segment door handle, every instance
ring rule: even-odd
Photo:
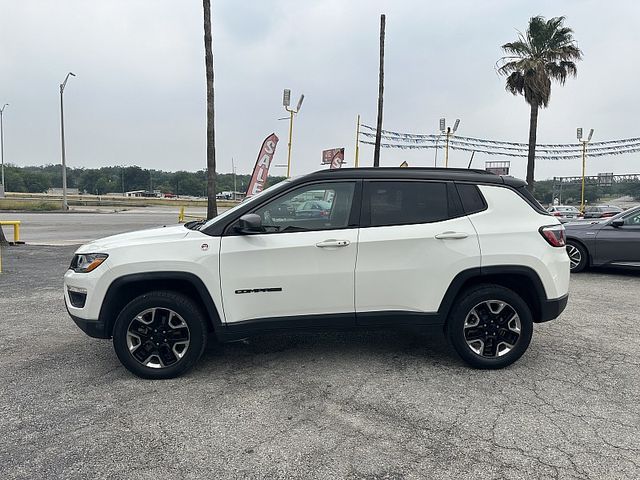
[[[458,232],[448,231],[435,235],[436,240],[437,239],[463,239],[468,237],[468,234],[463,232]]]
[[[340,240],[331,239],[316,243],[316,246],[320,248],[341,247],[345,247],[349,245],[351,241],[347,240]]]

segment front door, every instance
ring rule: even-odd
[[[626,264],[640,266],[640,211],[636,211],[623,216],[624,224],[619,227],[615,227],[608,225],[602,228],[598,233],[596,237],[596,242],[595,263],[611,263]]]
[[[298,322],[302,326],[316,326],[354,323],[354,275],[358,236],[358,216],[359,206],[355,200],[360,183],[352,181],[313,183],[299,187],[261,205],[251,212],[261,216],[264,232],[250,235],[232,232],[221,239],[220,272],[224,316],[227,323],[269,319],[278,322]]]

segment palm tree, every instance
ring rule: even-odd
[[[211,23],[211,15],[210,0],[203,0],[204,18],[204,34],[206,75],[207,89],[207,194],[208,198],[207,207],[207,219],[217,216],[216,189],[216,170],[215,147],[214,103],[214,76],[212,46]]]
[[[519,33],[517,41],[505,44],[501,47],[506,55],[499,60],[498,72],[506,77],[506,90],[515,95],[522,94],[530,107],[530,118],[527,174],[526,178],[529,190],[533,190],[534,178],[536,137],[537,133],[538,109],[548,106],[551,93],[551,81],[555,80],[563,86],[568,76],[576,76],[577,70],[575,62],[582,58],[582,53],[573,38],[573,29],[564,26],[565,16],[555,17],[548,20],[541,16],[535,16],[530,19],[526,34]]]

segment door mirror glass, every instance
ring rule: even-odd
[[[618,218],[611,221],[610,225],[617,228],[620,227],[621,227],[625,224],[625,220],[621,218]]]
[[[257,233],[264,232],[264,229],[262,225],[262,220],[260,216],[255,214],[244,214],[238,221],[237,225],[236,230],[242,233],[250,234],[251,233]]]

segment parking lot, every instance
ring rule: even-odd
[[[74,250],[73,235],[56,246],[24,245],[4,250],[4,274],[0,275],[0,459],[0,478],[342,478],[356,479],[453,478],[513,479],[550,478],[640,478],[640,359],[640,272],[596,271],[572,276],[569,307],[558,320],[536,326],[530,348],[521,360],[503,371],[469,370],[446,344],[439,331],[424,336],[385,332],[268,336],[223,346],[212,343],[196,368],[183,377],[167,381],[146,381],[132,376],[119,364],[109,341],[89,338],[67,317],[62,298],[61,280]],[[56,235],[63,240],[70,227]]]

